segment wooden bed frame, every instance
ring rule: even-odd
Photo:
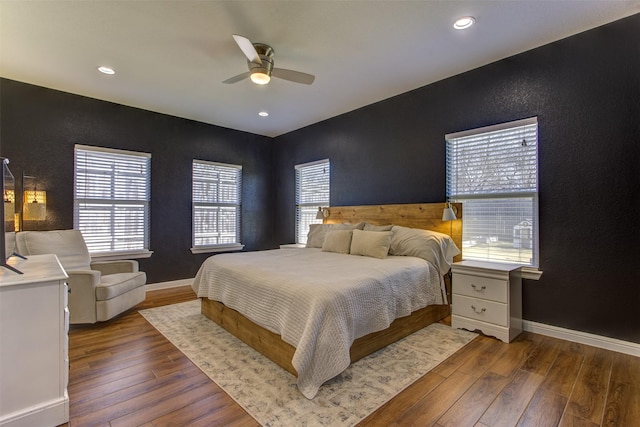
[[[457,210],[457,221],[442,221],[442,215],[445,203],[429,203],[427,204],[406,204],[331,207],[324,223],[357,223],[363,221],[378,225],[392,224],[401,226],[431,230],[450,235],[458,247],[462,250],[462,204],[452,204]],[[201,297],[201,312],[208,318],[292,374],[298,375],[291,362],[296,348],[282,340],[280,336],[257,325],[236,311],[227,307],[222,303]],[[387,329],[369,334],[355,340],[350,349],[350,357],[352,363],[392,343],[444,318],[450,314],[450,304],[432,305],[416,311],[408,316],[396,319]],[[447,287],[447,297],[450,302],[450,277],[444,276]],[[460,260],[460,255],[453,260]]]

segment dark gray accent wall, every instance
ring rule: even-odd
[[[326,158],[331,160],[331,205],[437,202],[445,200],[445,134],[533,116],[538,116],[539,134],[540,247],[542,278],[538,281],[524,280],[523,318],[532,321],[640,343],[640,227],[639,223],[640,159],[640,48],[638,41],[639,14],[365,107],[276,138],[275,155],[276,218],[275,237],[279,244],[294,240],[294,164]]]
[[[0,79],[0,136],[2,155],[10,159],[10,167],[16,178],[24,172],[36,177],[41,189],[47,189],[47,220],[25,222],[25,229],[42,230],[73,228],[74,144],[81,144],[151,153],[151,234],[150,249],[154,252],[151,258],[139,260],[140,266],[147,274],[149,283],[194,277],[199,267],[209,254],[191,254],[191,166],[193,158],[197,159],[243,165],[242,241],[246,250],[264,249],[272,245],[271,182],[271,138],[264,137],[62,92],[5,79]]]

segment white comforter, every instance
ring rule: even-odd
[[[288,249],[216,255],[209,258],[203,263],[192,285],[197,295],[219,301],[236,310],[257,324],[281,336],[283,340],[296,348],[292,363],[298,374],[297,386],[306,398],[313,398],[322,384],[345,370],[350,364],[349,349],[354,340],[369,333],[386,329],[395,318],[406,316],[416,310],[432,304],[443,304],[442,280],[436,268],[425,260],[413,257],[393,256],[383,259],[323,252],[318,249]]]

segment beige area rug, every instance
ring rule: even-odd
[[[296,388],[296,378],[233,336],[201,314],[199,300],[140,311],[142,315],[263,426],[353,426],[473,339],[477,334],[451,328],[441,324],[433,324],[353,364],[341,374],[323,385],[314,399],[308,400]]]

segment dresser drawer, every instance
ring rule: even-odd
[[[507,304],[455,294],[454,293],[452,304],[452,314],[503,326],[509,326],[509,321],[508,308]]]
[[[504,280],[454,273],[453,278],[453,293],[478,298],[507,303],[508,299],[508,281]]]

